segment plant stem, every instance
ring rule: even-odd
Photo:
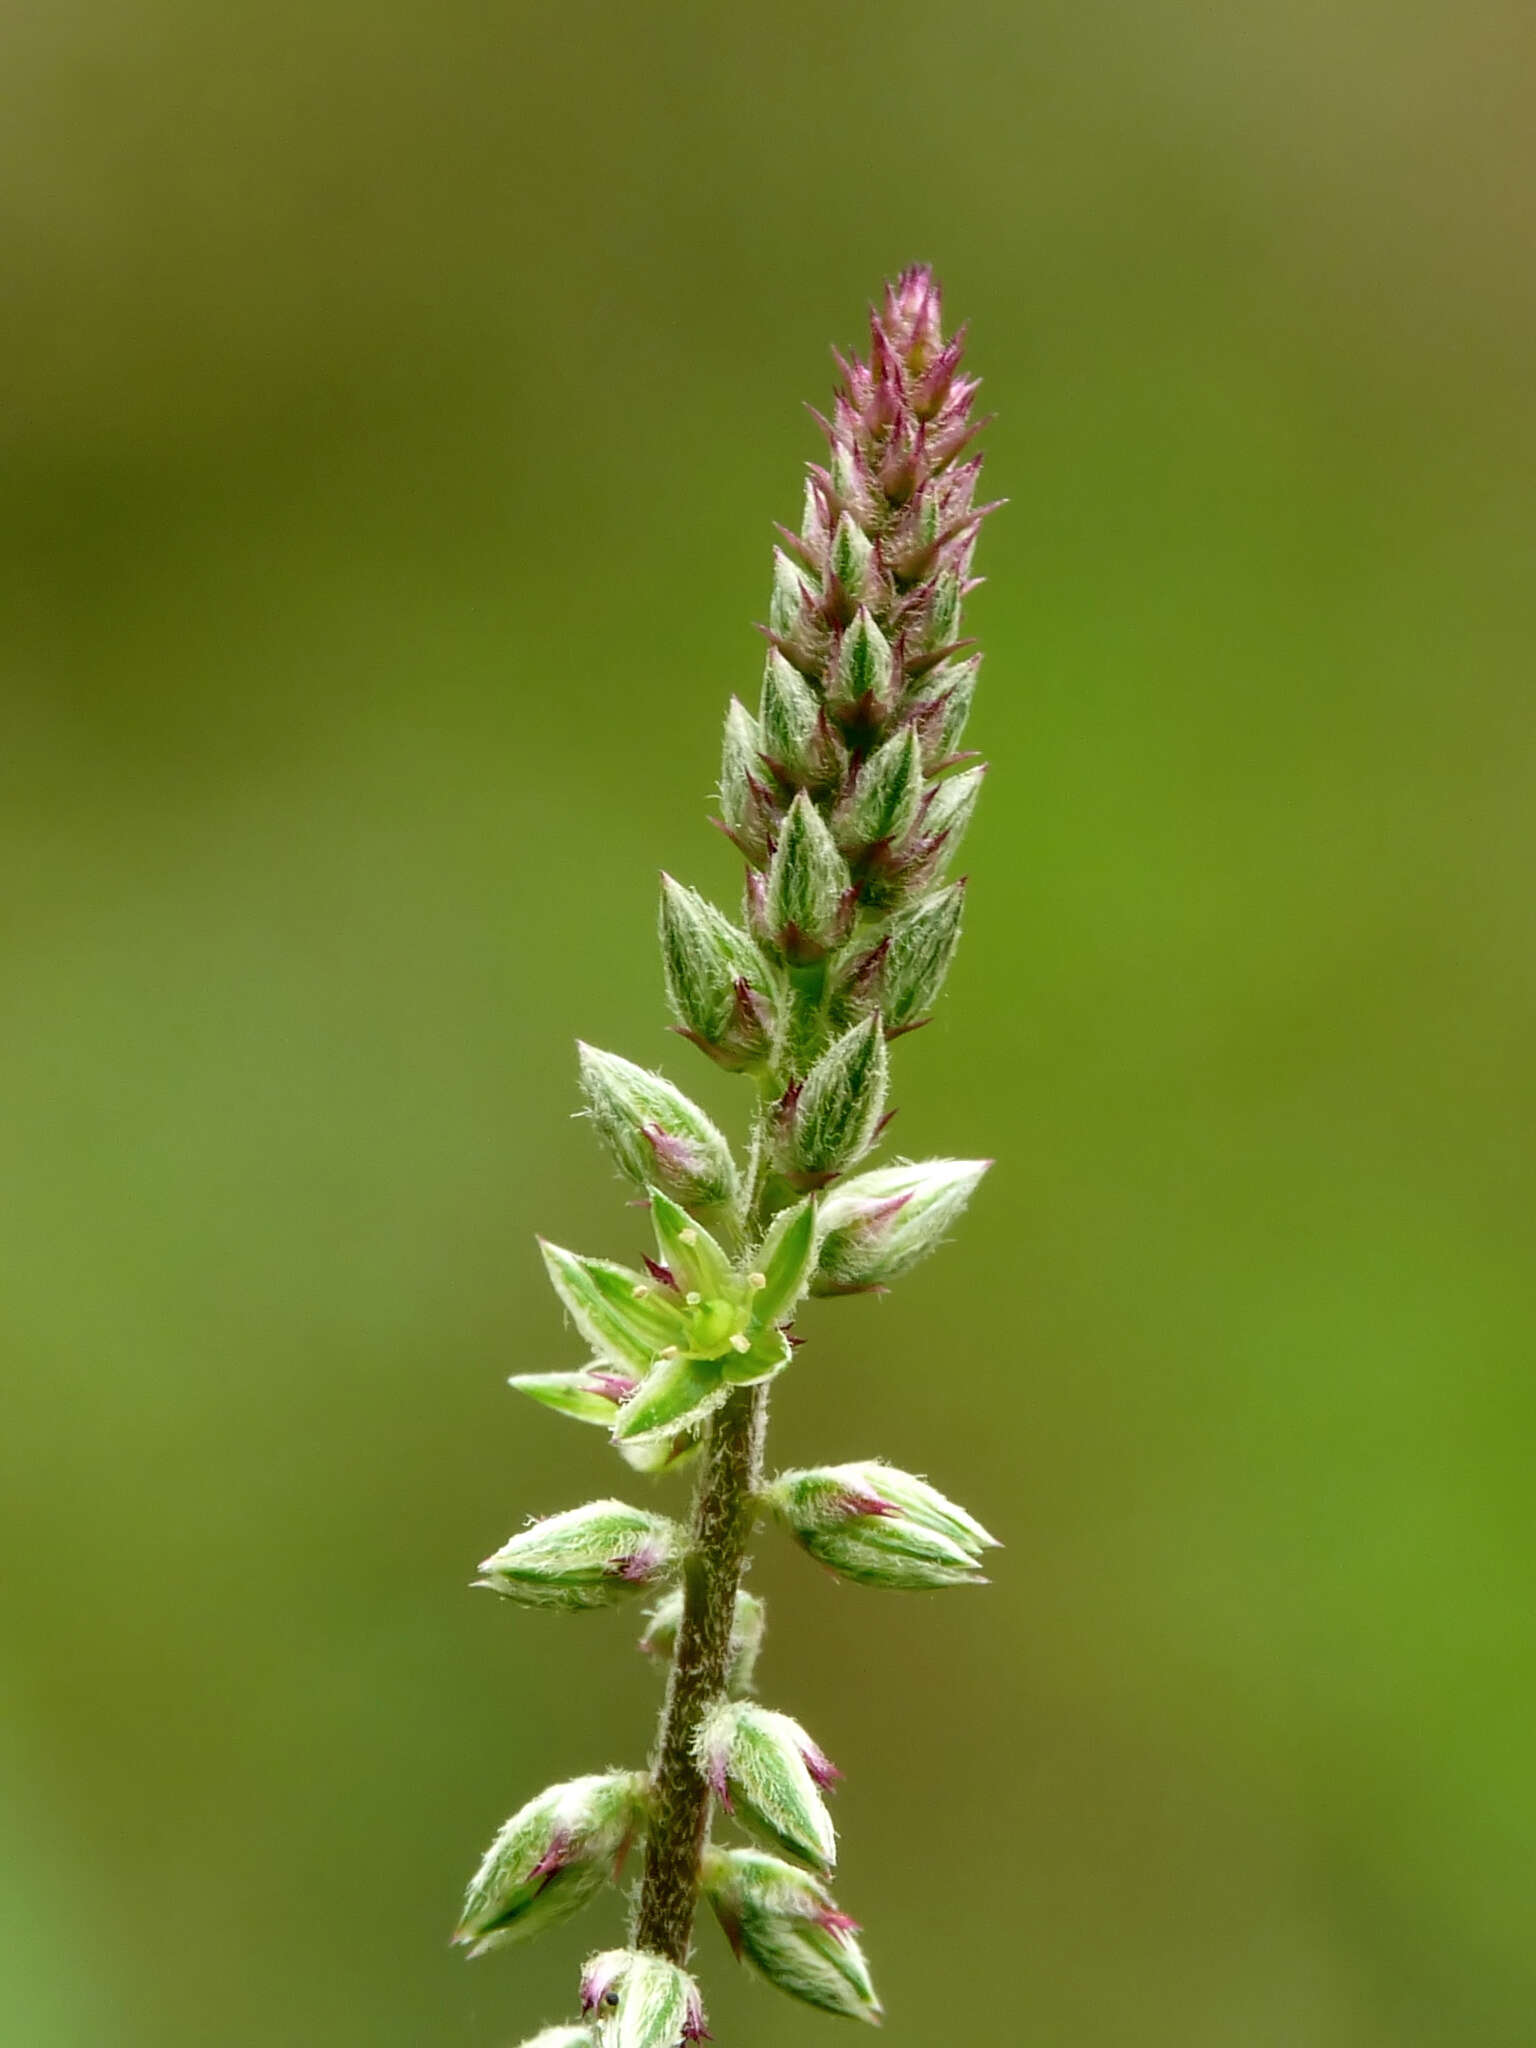
[[[693,1505],[690,1548],[683,1575],[684,1605],[651,1765],[652,1807],[640,1895],[633,1923],[632,1944],[685,1964],[697,1905],[701,1859],[708,1833],[712,1793],[694,1758],[693,1740],[704,1709],[726,1691],[737,1596],[762,1483],[768,1403],[766,1383],[736,1389],[715,1416]],[[773,1208],[768,1140],[774,1104],[786,1082],[777,1071],[761,1075],[743,1206],[742,1233],[749,1241],[767,1227]]]
[[[693,1757],[693,1738],[703,1710],[726,1689],[735,1606],[761,1478],[768,1388],[761,1385],[736,1390],[717,1413],[694,1506],[691,1547],[684,1575],[684,1605],[652,1767],[653,1809],[632,1943],[682,1965],[688,1955],[712,1792]]]

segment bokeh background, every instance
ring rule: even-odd
[[[623,1255],[638,1224],[574,1110],[573,1035],[659,1062],[739,1124],[733,1085],[665,1036],[651,929],[658,866],[731,897],[733,860],[705,823],[725,697],[755,689],[772,517],[794,517],[833,340],[854,342],[881,275],[918,256],[939,266],[998,410],[977,625],[990,652],[974,731],[997,764],[969,848],[971,927],[939,1022],[900,1050],[901,1145],[1000,1160],[956,1243],[887,1301],[819,1304],[774,1416],[780,1457],[882,1455],[932,1473],[1008,1538],[991,1591],[916,1599],[844,1591],[765,1538],[756,1580],[775,1614],[762,1684],[844,1763],[842,1899],[866,1924],[895,2048],[987,2040],[1079,2048],[1509,2048],[1536,2038],[1532,1564],[1533,862],[1533,32],[1520,0],[1294,0],[1275,9],[1111,0],[769,7],[63,0],[7,14],[0,125],[4,642],[3,1308],[0,2032],[25,2048],[506,2048],[568,2009],[576,1961],[620,1928],[617,1902],[536,1946],[468,1967],[444,1946],[462,1883],[496,1823],[547,1780],[644,1755],[657,1694],[630,1616],[524,1617],[464,1590],[472,1563],[521,1521],[612,1486],[602,1440],[516,1402],[502,1377],[580,1356],[536,1265],[531,1233]],[[722,2048],[807,2048],[838,2029],[736,1975],[710,1927],[700,1959]]]

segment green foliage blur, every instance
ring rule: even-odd
[[[0,2038],[30,2048],[507,2048],[568,2009],[578,1959],[620,1932],[617,1899],[536,1948],[465,1965],[445,1945],[464,1881],[497,1823],[550,1779],[645,1759],[658,1677],[632,1649],[639,1615],[521,1616],[465,1589],[475,1563],[531,1514],[615,1489],[666,1506],[681,1487],[625,1478],[598,1438],[516,1400],[504,1375],[578,1364],[531,1237],[633,1255],[640,1224],[575,1111],[574,1035],[666,1068],[739,1128],[745,1092],[665,1034],[652,920],[658,867],[732,900],[734,859],[706,822],[725,700],[756,689],[773,517],[793,520],[832,366],[884,274],[917,257],[937,265],[997,410],[975,625],[989,651],[973,733],[997,765],[968,845],[970,927],[938,1022],[898,1048],[896,1149],[998,1157],[955,1243],[886,1300],[816,1303],[774,1409],[780,1462],[883,1456],[928,1473],[1006,1538],[989,1590],[910,1598],[836,1586],[766,1532],[752,1586],[770,1602],[760,1685],[842,1764],[840,1901],[864,1923],[893,2048],[1515,2048],[1536,2036],[1531,1564],[1534,867],[1532,39],[1520,0],[1297,0],[1273,9],[1099,0],[764,6],[69,0],[10,14],[0,86],[4,878],[0,1768]],[[738,1976],[710,1926],[698,1959],[721,2048],[809,2048],[838,2029]]]

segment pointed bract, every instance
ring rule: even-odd
[[[760,1325],[777,1324],[790,1316],[809,1286],[816,1264],[819,1224],[815,1199],[808,1197],[779,1213],[753,1257],[753,1270],[747,1277],[755,1292],[753,1319]]]
[[[508,1384],[540,1404],[576,1420],[612,1428],[620,1404],[632,1395],[640,1383],[633,1375],[619,1372],[604,1361],[596,1361],[580,1371],[516,1375],[509,1378]]]
[[[631,1376],[648,1371],[658,1354],[687,1341],[688,1326],[680,1303],[646,1274],[606,1261],[585,1257],[540,1239],[542,1254],[553,1286],[580,1331],[597,1351]]]
[[[660,1360],[618,1414],[613,1429],[615,1442],[622,1447],[673,1438],[700,1425],[723,1403],[729,1391],[721,1360],[677,1356]]]
[[[711,1233],[659,1188],[647,1189],[653,1226],[661,1259],[672,1278],[675,1290],[683,1295],[686,1307],[697,1308],[706,1297],[728,1297],[733,1291],[735,1277],[731,1261]]]

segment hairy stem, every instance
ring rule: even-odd
[[[697,1900],[700,1862],[708,1828],[711,1793],[693,1755],[693,1737],[703,1710],[725,1690],[736,1601],[761,1479],[768,1388],[760,1385],[734,1391],[716,1416],[694,1507],[691,1546],[684,1577],[684,1607],[652,1766],[653,1808],[633,1943],[681,1965],[686,1961]]]

